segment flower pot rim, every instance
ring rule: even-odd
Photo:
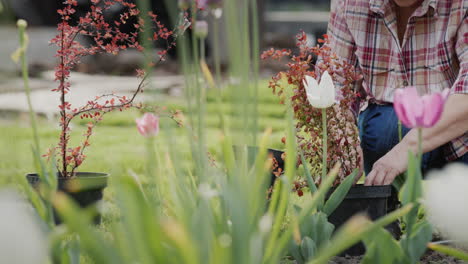
[[[70,177],[56,177],[59,179],[74,179],[78,178],[83,179],[105,178],[110,177],[110,173],[92,172],[76,172],[74,176]],[[41,178],[41,176],[37,173],[27,173],[26,176],[29,177],[34,177]]]
[[[389,198],[395,190],[393,189],[392,185],[367,186],[366,186],[362,184],[357,184],[353,186],[352,186],[348,192],[345,197],[345,199],[363,199],[384,198]],[[332,187],[329,191],[326,196],[326,199],[328,199],[332,193],[336,188],[337,187]]]
[[[71,192],[78,192],[90,189],[98,189],[107,187],[109,180],[109,174],[105,173],[82,172],[78,172],[72,177],[56,177],[59,189],[64,190]],[[35,185],[41,181],[41,177],[36,173],[31,173],[25,175],[28,180],[30,184]]]

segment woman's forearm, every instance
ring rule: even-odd
[[[425,153],[433,150],[462,135],[468,131],[468,94],[454,94],[449,97],[446,103],[440,120],[434,127],[428,128],[423,128],[423,140],[422,151]],[[413,129],[407,133],[407,134],[400,143],[402,147],[415,153],[417,152],[418,140],[418,136],[417,129]]]

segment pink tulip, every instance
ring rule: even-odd
[[[145,113],[141,119],[136,119],[137,128],[139,132],[139,133],[145,137],[149,137],[156,136],[159,132],[159,117],[158,117],[151,113]]]
[[[449,94],[449,89],[445,89],[443,92],[430,94],[422,96],[419,96],[416,87],[408,87],[403,89],[396,89],[394,96],[394,108],[396,113],[402,124],[409,128],[428,128],[434,126],[440,119],[444,106],[446,100]]]

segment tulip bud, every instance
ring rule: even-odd
[[[145,113],[141,119],[136,119],[137,128],[139,132],[139,133],[145,137],[149,137],[156,136],[159,132],[159,118],[151,113]]]
[[[17,26],[22,28],[26,28],[27,27],[27,23],[26,20],[20,19],[17,21]]]
[[[208,33],[208,24],[206,21],[202,20],[195,22],[195,26],[194,30],[195,34],[198,38],[202,38],[203,39],[207,37]]]
[[[187,9],[190,8],[190,2],[192,1],[188,0],[178,0],[178,4],[179,8],[183,9]]]

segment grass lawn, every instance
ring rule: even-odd
[[[129,168],[138,173],[143,172],[145,167],[145,139],[138,134],[135,124],[135,118],[141,117],[142,113],[136,110],[130,110],[123,113],[119,112],[108,114],[102,122],[95,128],[95,132],[91,139],[92,146],[86,151],[87,159],[80,169],[82,171],[108,172],[112,174],[126,173]],[[21,117],[0,121],[0,140],[2,148],[0,148],[0,182],[10,182],[12,177],[21,176],[33,170],[31,146],[33,142],[31,129],[27,118],[21,118],[27,115],[21,115]],[[283,148],[280,140],[284,133],[285,123],[284,118],[285,106],[279,104],[276,97],[267,86],[267,82],[261,82],[258,110],[259,114],[258,123],[258,134],[261,135],[268,127],[273,130],[270,147]],[[220,150],[219,145],[221,134],[218,112],[223,111],[229,119],[232,112],[229,105],[223,103],[220,108],[215,102],[216,91],[208,91],[207,98],[205,125],[205,133],[207,140],[207,147],[216,157]],[[189,142],[187,127],[178,128],[174,126],[174,122],[168,118],[161,118],[161,134],[156,138],[157,146],[163,150],[169,147],[164,140],[169,132],[164,128],[171,127],[170,132],[175,139],[176,145],[170,145],[186,153],[183,158],[190,159]],[[44,119],[38,119],[38,125],[41,144],[43,152],[57,143],[59,132],[58,124]],[[160,97],[164,99],[155,99],[150,105],[165,106],[169,109],[181,109],[187,116],[184,98],[173,98],[165,96]],[[77,119],[73,125],[71,145],[76,145],[84,137],[80,136],[85,130],[86,121]],[[235,126],[237,121],[232,119],[231,124]]]
[[[137,131],[134,119],[142,115],[138,110],[131,110],[122,113],[118,112],[107,115],[102,123],[98,125],[91,140],[92,145],[86,152],[87,158],[79,171],[106,172],[111,174],[111,180],[110,185],[106,190],[104,199],[106,203],[105,210],[111,214],[104,214],[104,220],[114,218],[113,205],[113,195],[112,180],[121,175],[133,173],[141,176],[145,184],[146,156],[145,139]],[[34,171],[32,148],[32,132],[28,120],[21,117],[0,121],[1,141],[0,156],[0,185],[13,184],[16,177],[23,177],[27,173]],[[277,148],[283,148],[280,138],[284,136],[285,122],[284,118],[285,106],[279,104],[276,97],[267,86],[267,82],[261,82],[258,110],[259,114],[258,131],[259,138],[266,128],[272,128],[272,134],[268,147]],[[161,118],[161,132],[155,140],[158,153],[166,153],[169,148],[177,148],[181,155],[177,165],[185,168],[192,165],[189,138],[186,127],[178,128],[173,121],[168,118]],[[222,138],[218,115],[220,109],[215,99],[216,91],[209,91],[207,95],[206,116],[205,120],[206,126],[205,133],[208,150],[216,160],[221,160],[220,153],[221,149],[220,144]],[[60,131],[57,124],[44,119],[39,119],[38,123],[41,145],[44,153],[47,148],[55,145]],[[186,113],[185,101],[181,98],[174,98],[162,96],[159,100],[155,99],[152,105],[166,106],[170,109],[180,109]],[[81,135],[85,129],[86,121],[78,120],[73,124],[72,145],[76,145],[82,139]],[[221,110],[229,118],[232,111],[229,105],[222,103]],[[167,143],[169,135],[172,139],[171,143]]]

